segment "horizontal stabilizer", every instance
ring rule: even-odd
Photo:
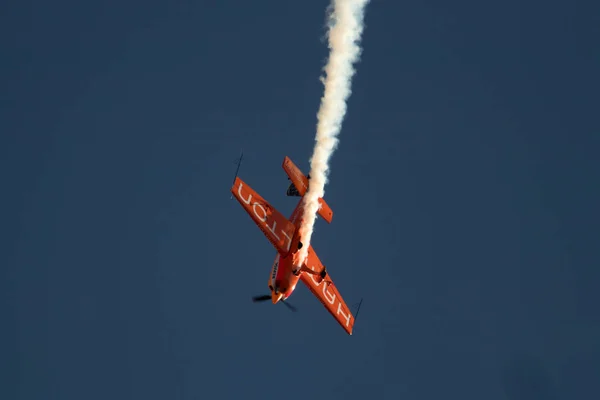
[[[303,197],[308,190],[309,180],[302,172],[292,161],[289,157],[285,156],[282,166],[292,183],[288,189],[287,194],[289,196],[296,196]],[[318,199],[320,206],[318,213],[326,222],[331,223],[333,215],[333,211],[332,210],[322,197]]]
[[[304,196],[308,189],[308,179],[301,171],[292,161],[289,157],[285,156],[283,164],[283,168],[294,186],[299,196]]]
[[[322,197],[318,199],[320,207],[318,211],[318,215],[322,217],[327,223],[331,223],[333,214],[333,212],[329,206]]]

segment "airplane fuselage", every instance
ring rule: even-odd
[[[290,252],[284,255],[277,253],[273,264],[269,278],[269,289],[271,290],[272,300],[274,304],[281,300],[286,300],[293,292],[299,279],[301,273],[293,273],[299,270],[301,266],[297,265],[297,244],[299,237],[292,241],[292,244],[295,248],[290,247]],[[290,220],[295,226],[300,227],[303,210],[303,202],[301,199],[292,213]],[[299,229],[297,229],[297,235],[299,235]]]
[[[281,257],[281,255],[277,254],[273,265],[269,279],[269,289],[271,290],[272,300],[274,304],[281,300],[286,300],[293,292],[299,279],[299,275],[295,275],[293,272],[293,256]]]

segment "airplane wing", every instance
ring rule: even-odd
[[[295,226],[286,218],[243,181],[237,176],[231,189],[232,194],[233,194],[270,242],[281,255],[288,252],[295,230]]]
[[[305,272],[300,275],[301,280],[318,299],[324,305],[327,310],[337,321],[348,334],[352,336],[352,332],[355,319],[330,277],[329,272],[326,276],[320,283],[320,276]],[[307,258],[305,262],[306,266],[314,271],[319,272],[324,268],[311,245],[309,249]]]

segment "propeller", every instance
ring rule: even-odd
[[[287,302],[282,300],[282,303],[289,308],[292,312],[296,312],[297,311],[296,307],[295,307]]]
[[[260,296],[255,296],[252,298],[253,302],[261,302],[269,300],[271,300],[271,295],[258,295]],[[283,300],[281,300],[282,303],[292,311],[295,312],[297,311],[296,307],[295,307],[292,305]]]
[[[271,295],[262,295],[258,296],[255,296],[251,299],[253,299],[253,302],[260,302],[264,301],[269,300],[271,299]]]

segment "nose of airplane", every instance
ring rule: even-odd
[[[278,293],[272,292],[272,303],[275,304],[282,298],[283,294],[284,293]]]

